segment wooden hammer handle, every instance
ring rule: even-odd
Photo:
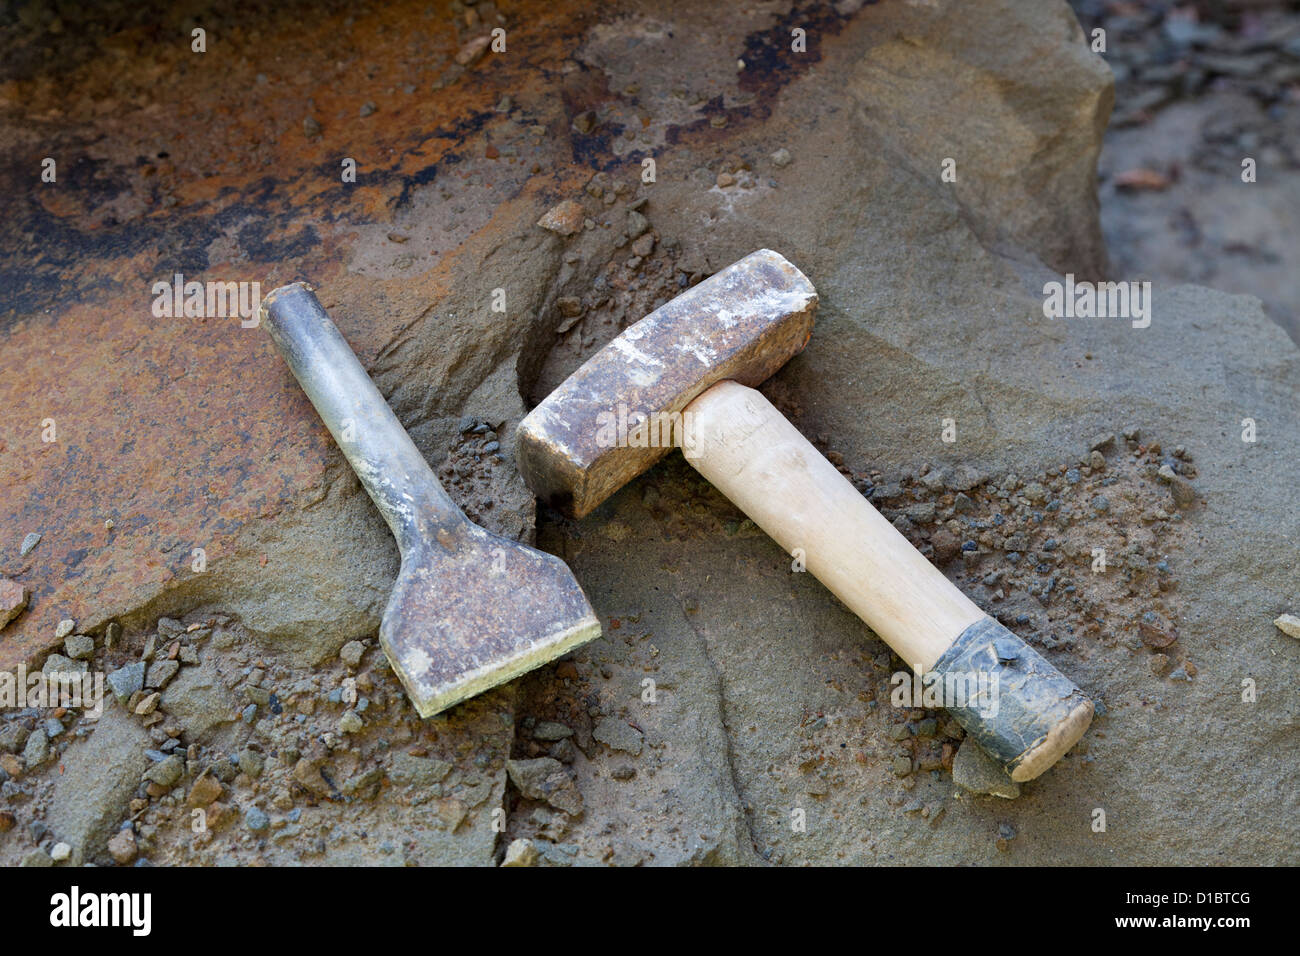
[[[787,551],[803,558],[806,568],[887,642],[918,675],[984,667],[997,676],[999,707],[947,707],[1016,780],[1030,779],[1047,768],[1082,735],[1091,717],[1092,704],[1076,687],[1017,636],[990,618],[915,549],[759,392],[731,380],[713,386],[685,408],[679,443],[688,461]]]

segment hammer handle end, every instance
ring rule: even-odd
[[[923,680],[944,677],[946,694],[940,702],[1016,781],[1032,779],[1048,768],[1078,740],[1091,720],[1093,704],[1076,686],[1020,638],[987,615],[908,542],[759,392],[731,380],[714,385],[685,408],[683,453],[689,462],[889,644]],[[947,699],[948,681],[976,689],[976,701]]]

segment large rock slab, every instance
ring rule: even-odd
[[[1013,800],[956,798],[939,757],[900,755],[900,732],[937,751],[944,732],[888,707],[887,678],[897,665],[869,631],[674,457],[577,524],[542,522],[540,542],[570,560],[607,626],[603,641],[432,724],[415,723],[395,692],[382,731],[458,771],[423,789],[393,780],[378,737],[291,778],[279,763],[237,800],[275,808],[272,781],[304,812],[269,842],[240,823],[201,848],[178,823],[151,836],[148,855],[162,862],[495,862],[506,838],[534,837],[541,863],[984,862],[1202,863],[1293,858],[1296,814],[1275,803],[1294,758],[1295,698],[1280,684],[1274,619],[1300,589],[1279,544],[1293,538],[1298,353],[1251,301],[1189,287],[1156,289],[1152,325],[1043,318],[1042,286],[1063,271],[1090,277],[1103,267],[1092,176],[1112,86],[1063,4],[848,4],[773,8],[528,5],[508,13],[510,56],[455,57],[476,35],[462,16],[410,44],[424,7],[398,3],[356,20],[374,69],[323,88],[293,79],[354,54],[339,13],[302,25],[289,12],[232,41],[291,36],[281,73],[254,57],[231,57],[220,82],[127,30],[118,49],[147,44],[152,54],[125,68],[82,31],[64,30],[83,88],[112,77],[120,111],[46,87],[0,86],[7,157],[0,180],[15,201],[0,238],[12,286],[0,336],[20,375],[0,381],[1,427],[0,573],[32,589],[30,607],[0,638],[0,667],[40,657],[63,617],[89,632],[118,617],[133,635],[159,617],[209,610],[234,616],[263,650],[225,661],[225,673],[268,663],[286,682],[318,671],[347,640],[374,633],[398,563],[389,534],[262,332],[226,319],[159,319],[148,292],[159,277],[282,282],[306,274],[403,422],[473,517],[516,538],[533,535],[533,502],[511,465],[511,429],[525,409],[611,336],[686,285],[764,245],[783,253],[813,278],[823,302],[812,342],[767,388],[796,424],[859,474],[896,487],[928,466],[1026,477],[1076,461],[1097,434],[1134,425],[1193,456],[1199,499],[1158,554],[1176,577],[1181,652],[1200,669],[1191,681],[1162,677],[1121,632],[1034,636],[1052,659],[1108,705],[1087,745]],[[505,761],[547,756],[568,766],[582,799],[551,810],[508,791]],[[14,178],[51,153],[74,156],[54,190],[34,191]],[[534,225],[562,200],[582,204],[585,228],[567,239]],[[515,734],[516,716],[571,726],[573,740]],[[476,453],[464,416],[495,429],[503,461]],[[225,747],[221,705],[189,720]],[[1125,539],[1131,530],[1115,515],[1078,532]],[[994,601],[972,566],[950,570],[980,601]],[[238,734],[295,734],[289,712]],[[1112,593],[1082,578],[1077,591],[1100,608]],[[192,126],[196,107],[242,121]],[[358,159],[358,183],[339,182],[340,156]],[[33,229],[50,238],[39,263],[26,252]],[[29,118],[61,110],[54,138]],[[49,825],[79,819],[63,795]],[[1259,442],[1240,441],[1243,417],[1260,423]],[[1003,822],[1020,833],[1003,853],[995,840]],[[794,27],[807,29],[808,53],[789,50]],[[1238,692],[1247,677],[1261,688],[1249,705]],[[44,536],[27,556],[18,551],[28,531]],[[1032,596],[1013,592],[1007,603],[1032,612]],[[951,507],[941,487],[920,505]],[[54,443],[30,424],[56,420]]]

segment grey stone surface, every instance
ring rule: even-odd
[[[746,186],[717,186],[717,147],[692,140],[661,144],[660,175],[639,212],[662,247],[679,248],[663,284],[626,307],[633,313],[678,288],[676,275],[706,274],[767,245],[808,273],[822,299],[811,343],[767,387],[806,435],[823,437],[854,472],[878,469],[889,486],[929,464],[935,493],[974,489],[980,476],[1032,475],[1077,458],[1096,436],[1141,428],[1142,438],[1186,446],[1197,462],[1196,495],[1207,503],[1186,512],[1183,550],[1159,557],[1179,569],[1180,647],[1200,668],[1195,680],[1163,681],[1125,641],[1082,640],[1043,653],[1106,706],[1085,744],[1010,802],[955,796],[947,772],[910,763],[903,777],[886,681],[897,667],[884,644],[674,455],[577,524],[541,518],[538,543],[568,559],[605,624],[605,636],[555,665],[426,723],[401,715],[420,747],[393,743],[373,813],[314,831],[308,847],[273,841],[266,853],[279,862],[488,864],[528,824],[542,864],[872,863],[1295,863],[1299,813],[1293,779],[1298,706],[1280,659],[1297,645],[1270,624],[1300,594],[1300,571],[1279,543],[1298,539],[1293,452],[1300,440],[1300,353],[1252,300],[1192,287],[1155,287],[1152,324],[1043,317],[1043,284],[1068,271],[1084,278],[1104,268],[1092,174],[1111,97],[1110,77],[1061,3],[868,5],[823,46],[817,70],[795,76],[725,143],[755,168]],[[430,460],[441,463],[463,417],[491,421],[505,452],[485,491],[484,524],[516,538],[532,536],[533,504],[511,465],[512,427],[526,407],[638,314],[559,338],[547,322],[561,297],[583,296],[628,255],[621,204],[611,225],[563,239],[532,225],[556,198],[523,194],[492,206],[493,227],[470,237],[437,316],[378,346],[377,382]],[[397,567],[396,546],[351,474],[342,468],[292,508],[249,525],[237,554],[152,601],[149,613],[212,605],[238,617],[266,652],[308,676],[353,639],[373,636]],[[94,811],[62,779],[48,817],[53,830],[76,848],[102,846],[141,774],[148,735],[112,709],[88,741],[73,745]],[[550,759],[510,723],[519,715],[565,723],[575,747],[545,775],[570,774],[582,813],[514,820],[502,839],[490,812],[505,805],[506,760]],[[593,26],[574,55],[615,90],[631,82],[617,52],[640,40],[637,78],[646,102],[668,102],[683,56],[647,12]],[[160,706],[204,746],[234,746],[259,730],[231,722],[243,704],[210,666],[187,667],[168,685]],[[684,4],[674,26],[706,38],[687,66],[736,97],[735,48],[771,18]],[[500,275],[510,276],[511,317],[482,308]],[[372,249],[357,247],[349,269],[390,279]],[[409,215],[430,217],[442,200],[416,190]],[[1005,824],[1016,836],[1011,854],[988,837]],[[1258,443],[1239,440],[1244,417],[1261,423]],[[319,796],[319,815],[356,812]],[[1240,700],[1244,678],[1260,685],[1253,704]],[[957,422],[958,442],[942,441],[942,420]],[[957,183],[939,178],[948,157],[956,159]],[[1091,828],[1097,807],[1107,811],[1106,833]],[[632,734],[641,746],[601,749]]]
[[[114,704],[108,703],[89,738],[72,743],[62,757],[63,773],[56,777],[48,815],[52,831],[73,847],[70,865],[107,861],[107,843],[128,813],[128,805],[148,765],[145,751],[151,744],[148,732],[140,726],[139,721]]]
[[[1010,779],[1002,768],[971,740],[967,739],[962,743],[955,756],[952,773],[954,784],[975,794],[996,796],[1006,799],[1013,799],[1020,796],[1021,786]]]
[[[885,85],[883,60],[867,57],[859,67],[847,62],[844,127],[800,129],[791,116],[827,91],[791,84],[773,121],[795,124],[800,176],[730,203],[702,199],[676,183],[656,189],[652,221],[662,234],[679,236],[715,269],[763,245],[785,253],[809,275],[822,295],[818,326],[806,351],[777,376],[776,388],[798,403],[803,433],[826,436],[854,469],[879,468],[888,476],[929,464],[1029,475],[1076,456],[1094,436],[1137,425],[1195,453],[1206,510],[1189,518],[1190,552],[1173,556],[1186,609],[1182,642],[1201,670],[1195,682],[1164,685],[1128,647],[1093,643],[1048,657],[1108,707],[1087,747],[1026,787],[1016,802],[951,800],[952,783],[919,774],[914,794],[949,806],[938,825],[897,811],[888,800],[892,756],[882,715],[858,699],[886,673],[870,664],[884,646],[761,534],[726,534],[735,513],[674,460],[636,481],[559,541],[602,614],[615,618],[640,607],[651,621],[660,704],[638,706],[646,658],[615,668],[610,705],[639,708],[657,775],[620,783],[583,779],[587,828],[626,827],[665,790],[676,800],[662,818],[725,821],[721,806],[735,806],[739,858],[829,862],[1006,863],[985,835],[996,813],[1016,820],[1016,862],[1166,863],[1295,862],[1296,794],[1285,784],[1295,757],[1296,701],[1276,683],[1277,634],[1268,621],[1300,591],[1296,565],[1262,543],[1296,539],[1293,449],[1300,438],[1300,354],[1253,300],[1192,287],[1156,287],[1150,328],[1115,320],[1043,318],[1043,284],[1057,277],[1036,258],[1082,276],[1094,262],[1095,224],[1087,213],[1090,176],[1080,163],[1072,186],[1056,193],[1063,234],[1047,244],[1022,231],[1023,250],[991,241],[970,195],[946,189],[929,166],[939,154],[916,147],[935,131],[897,134],[883,118],[904,115],[913,89],[905,80]],[[1054,109],[1038,114],[1030,96],[998,101],[1015,115],[1105,117],[1106,83],[1091,65],[1075,69],[1058,60]],[[806,796],[806,714],[825,713],[824,751],[835,756],[825,794]],[[1268,435],[1252,446],[1239,440],[1242,417],[1269,422]],[[1279,691],[1242,704],[1239,686],[1249,676]],[[595,664],[623,636],[609,633],[586,654]],[[940,439],[941,419],[958,421],[960,440],[951,446]],[[695,234],[701,204],[716,218],[706,240]],[[878,25],[894,16],[888,5],[868,9],[864,21]],[[970,123],[989,118],[983,102],[965,102]],[[863,752],[865,764],[838,756],[840,742]],[[1106,809],[1108,832],[1092,832],[1092,812]],[[1057,12],[1035,6],[1038,30]],[[806,833],[791,829],[796,810],[807,817]],[[1095,157],[1100,125],[1082,154]],[[647,500],[671,500],[672,509],[646,506]]]
[[[208,743],[234,720],[238,701],[209,664],[202,664],[196,667],[187,667],[171,682],[162,694],[160,706],[179,720],[196,741]]]

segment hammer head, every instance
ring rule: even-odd
[[[582,517],[680,443],[689,456],[692,428],[680,418],[684,407],[714,384],[729,379],[754,388],[804,348],[810,336],[818,297],[809,279],[777,252],[759,249],[678,296],[620,334],[569,377],[518,425],[517,457],[522,474],[536,495],[570,516]]]

